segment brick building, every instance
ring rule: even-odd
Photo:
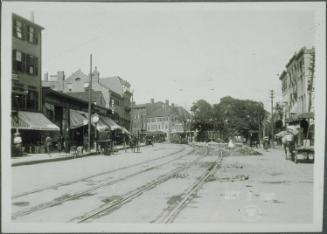
[[[115,121],[119,124],[123,126],[127,129],[130,129],[131,107],[131,99],[130,84],[118,76],[110,77],[106,77],[100,78],[100,74],[96,66],[92,74],[92,89],[96,92],[101,92],[104,100],[101,100],[101,105],[112,110]],[[74,93],[82,93],[87,91],[89,86],[89,76],[84,73],[79,69],[66,78],[64,72],[59,72],[55,75],[50,76],[46,73],[43,80],[42,84],[44,87],[48,87],[57,91],[67,93],[67,94]]]
[[[12,156],[22,155],[23,152],[31,152],[32,148],[38,147],[43,144],[46,135],[54,132],[58,133],[60,129],[57,125],[53,124],[42,112],[42,89],[41,80],[42,42],[42,31],[44,28],[34,22],[34,19],[29,20],[16,14],[12,14],[12,99],[12,110],[11,114],[12,136]],[[17,144],[17,138],[21,138],[21,143]]]
[[[159,131],[165,133],[167,136],[167,140],[169,140],[170,134],[184,131],[186,126],[185,122],[191,118],[191,116],[183,107],[177,106],[173,104],[169,104],[169,99],[164,102],[155,102],[154,99],[151,99],[150,103],[135,105],[133,105],[132,116],[132,131],[135,132],[143,131],[152,132],[157,132]]]
[[[44,28],[35,23],[13,13],[12,18],[12,23],[13,27],[12,36],[12,105],[13,109],[19,107],[19,110],[30,111],[41,111],[42,104],[41,73],[41,62],[42,58],[41,51],[42,38],[41,35]]]
[[[292,117],[299,114],[309,112],[313,112],[314,108],[314,72],[313,74],[314,68],[315,50],[314,48],[308,49],[304,47],[298,52],[293,55],[289,61],[286,66],[286,70],[282,72],[279,78],[282,83],[282,103],[284,116],[283,117],[283,122]]]

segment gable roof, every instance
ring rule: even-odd
[[[75,80],[75,78],[80,77],[81,79],[89,81],[89,79],[88,75],[87,75],[80,70],[82,69],[79,69],[73,73],[68,77],[65,80],[65,82],[74,82]]]
[[[123,96],[124,92],[123,83],[122,85],[121,78],[118,76],[113,76],[115,77],[111,77],[101,78],[99,79],[99,83],[106,88],[107,88],[116,93],[122,96]]]

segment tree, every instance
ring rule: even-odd
[[[215,116],[219,123],[218,126],[223,132],[225,140],[230,136],[237,135],[241,135],[246,138],[248,138],[250,133],[256,131],[260,131],[262,121],[266,114],[262,103],[250,100],[241,100],[232,98],[228,96],[221,99],[219,104],[215,105],[213,112]]]
[[[213,126],[212,110],[212,106],[206,101],[202,99],[194,103],[192,107],[191,106],[191,110],[193,113],[193,120],[191,129],[199,131],[198,132],[198,140],[206,140],[207,136],[205,135],[206,131],[211,130],[212,130]]]

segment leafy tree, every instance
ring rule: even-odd
[[[202,99],[197,101],[196,101],[191,108],[191,110],[193,113],[193,118],[192,129],[194,130],[198,130],[198,136],[199,140],[203,140],[206,138],[205,133],[205,131],[210,130],[212,130],[213,126],[213,119],[212,106],[206,101]]]
[[[262,122],[266,114],[262,103],[250,100],[243,100],[235,99],[229,96],[228,96],[221,99],[219,104],[215,105],[213,111],[215,118],[218,122],[218,130],[221,130],[225,139],[230,136],[237,135],[241,135],[248,138],[251,131],[259,131]]]

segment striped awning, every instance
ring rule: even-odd
[[[118,129],[122,130],[122,127],[115,122],[111,119],[108,117],[100,116],[99,124],[101,122],[103,124],[104,124],[110,128],[110,130],[118,130]]]
[[[60,131],[59,127],[46,118],[43,113],[37,112],[18,111],[17,114],[12,116],[12,128],[16,129],[31,130],[54,131]]]
[[[78,128],[84,126],[88,124],[88,113],[80,111],[72,110],[70,110],[70,129],[73,129]]]
[[[70,110],[70,129],[73,129],[88,125],[88,113],[80,111],[72,110]],[[123,128],[111,119],[108,117],[98,115],[99,119],[97,123],[95,124],[92,120],[91,122],[92,126],[96,127],[97,130],[100,131],[116,130],[119,129],[123,130]],[[91,120],[92,118],[95,115],[92,115]]]

